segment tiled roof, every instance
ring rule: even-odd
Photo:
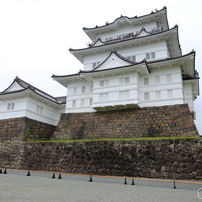
[[[131,66],[138,65],[142,63],[145,63],[146,65],[158,63],[169,61],[175,61],[173,60],[184,58],[190,55],[190,56],[194,54],[195,56],[195,52],[193,49],[190,53],[180,56],[171,58],[159,59],[161,60],[146,61],[145,59],[141,61],[136,63],[131,61],[130,60],[131,65],[124,66],[120,67],[116,67],[111,69],[97,70],[97,72],[102,71],[110,71],[108,70],[123,68]],[[79,73],[91,73],[96,72],[95,70],[99,67],[97,67],[94,69],[89,71],[81,70],[76,74],[68,75],[60,75],[62,76],[56,75],[51,76],[54,78],[60,78],[75,76],[75,75],[78,76],[81,74]],[[125,61],[129,62],[129,60],[127,60],[127,58],[125,58],[119,54],[115,51],[113,50],[110,54],[110,55],[114,52],[117,56],[123,58],[121,59],[125,59]],[[194,67],[195,69],[195,66]]]
[[[16,76],[16,77],[13,82],[7,89],[2,92],[0,92],[0,95],[3,95],[16,93],[24,91],[29,89],[33,92],[44,98],[49,100],[57,104],[65,104],[66,102],[66,96],[60,97],[54,97],[37,88],[30,84],[24,81],[23,80]],[[7,92],[7,91],[16,81],[23,89],[18,90],[10,91]]]
[[[114,20],[113,22],[109,23],[107,22],[105,25],[99,26],[96,25],[96,26],[92,28],[89,28],[83,27],[84,32],[85,31],[92,30],[105,27],[113,24],[118,20],[122,18],[127,18],[129,20],[144,18],[144,17],[153,15],[167,9],[165,5],[163,8],[163,9],[160,10],[155,12],[152,11],[150,14],[143,15],[138,17],[138,16],[131,17],[131,18],[126,16],[122,16],[122,15]]]

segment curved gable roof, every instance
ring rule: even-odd
[[[25,92],[30,90],[32,92],[44,98],[57,104],[65,104],[64,100],[66,97],[67,96],[61,97],[56,97],[56,98],[35,87],[32,85],[24,81],[17,76],[16,77],[10,86],[2,92],[1,91],[0,96],[3,95],[13,94],[23,92],[23,91]],[[12,88],[12,87],[17,84],[22,87],[20,88]],[[11,89],[13,90],[8,90]]]
[[[181,55],[181,48],[179,42],[178,30],[178,26],[176,24],[174,27],[168,30],[163,31],[159,32],[155,32],[151,34],[146,35],[147,32],[142,28],[139,34],[141,35],[138,37],[127,38],[123,40],[117,41],[116,40],[111,42],[112,43],[105,43],[100,45],[87,47],[88,48],[74,49],[70,48],[69,50],[79,61],[83,63],[83,54],[93,53],[95,51],[99,51],[112,49],[116,49],[120,47],[121,46],[126,46],[139,43],[148,40],[156,40],[157,38],[161,38],[169,36],[171,38],[177,39],[175,40],[169,40],[171,44],[170,45],[174,47],[177,56]],[[141,34],[142,32],[142,36]]]
[[[92,70],[95,71],[97,71],[101,67],[108,61],[110,57],[114,55],[115,56],[121,60],[125,63],[127,63],[129,65],[135,64],[136,63],[126,58],[119,54],[118,54],[116,50],[115,50],[111,51],[111,52],[105,60]],[[120,65],[123,66],[127,66],[125,65]]]
[[[92,28],[89,28],[83,27],[84,32],[88,35],[90,39],[95,40],[96,36],[96,34],[95,33],[108,30],[109,29],[117,29],[117,28],[119,25],[120,21],[124,21],[129,23],[132,24],[146,21],[159,16],[163,16],[161,20],[162,20],[165,25],[166,29],[170,28],[169,27],[167,17],[167,9],[165,5],[161,10],[154,12],[153,11],[149,14],[144,15],[137,17],[138,16],[130,17],[132,18],[126,16],[122,16],[122,15],[114,20],[114,21],[110,23],[106,22],[106,24],[101,26],[96,26]]]

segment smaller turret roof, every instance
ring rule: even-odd
[[[66,102],[66,96],[58,97],[54,97],[37,88],[21,79],[17,76],[16,77],[10,86],[2,92],[0,92],[0,96],[12,94],[14,94],[29,90],[34,93],[40,96],[41,97],[46,99],[57,104],[65,104]],[[15,87],[17,83],[18,87],[16,89]]]

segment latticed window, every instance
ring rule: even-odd
[[[128,56],[127,59],[132,60],[130,61],[136,62],[136,56],[134,55],[132,56]]]
[[[101,62],[97,62],[93,63],[93,69],[97,67],[100,63]]]
[[[149,78],[144,78],[144,85],[149,85]]]
[[[120,91],[119,94],[119,99],[128,99],[129,97],[129,90],[125,90],[127,91]]]
[[[168,98],[173,98],[173,91],[172,90],[168,90],[167,92],[168,94]]]
[[[81,101],[81,106],[84,106],[85,104],[85,100],[83,98]]]
[[[160,84],[160,77],[159,76],[155,76],[155,84]]]
[[[147,60],[151,59],[155,59],[156,58],[155,53],[156,52],[151,52],[153,53],[146,53],[146,58]]]
[[[108,100],[108,93],[101,93],[99,97],[100,101],[104,101]]]
[[[76,100],[73,100],[72,103],[72,107],[76,107]]]
[[[149,96],[149,92],[145,92],[147,93],[144,93],[144,100],[149,100],[150,99]]]
[[[74,87],[73,90],[73,94],[77,94],[77,87]]]
[[[128,77],[124,77],[119,79],[119,84],[125,84],[130,82],[130,78]]]
[[[39,106],[37,106],[36,111],[38,114],[42,114],[43,112],[43,107]]]
[[[156,99],[161,99],[161,93],[162,92],[158,91],[156,93]]]
[[[15,103],[8,103],[7,108],[7,110],[13,110],[15,106]]]
[[[103,80],[101,81],[100,82],[100,87],[109,86],[109,80]]]
[[[82,93],[85,93],[85,86],[82,86]]]

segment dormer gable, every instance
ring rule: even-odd
[[[141,37],[149,35],[151,35],[151,33],[147,32],[145,28],[142,28],[138,34],[137,33],[136,37]]]
[[[5,93],[17,91],[25,89],[23,87],[17,83],[17,81],[15,81],[11,84],[12,85],[8,87],[10,88],[8,88],[4,91]]]
[[[22,85],[21,85],[19,81],[20,80],[16,75],[16,77],[13,82],[8,88],[3,91],[3,93],[15,92],[16,91],[24,90],[26,88]]]
[[[105,60],[98,66],[92,71],[95,71],[107,69],[111,69],[111,68],[127,66],[135,64],[133,61],[129,60],[126,58],[117,53],[116,50],[113,50]]]
[[[89,43],[89,47],[91,47],[103,45],[106,44],[100,39],[102,38],[98,38],[94,43],[90,44]]]

